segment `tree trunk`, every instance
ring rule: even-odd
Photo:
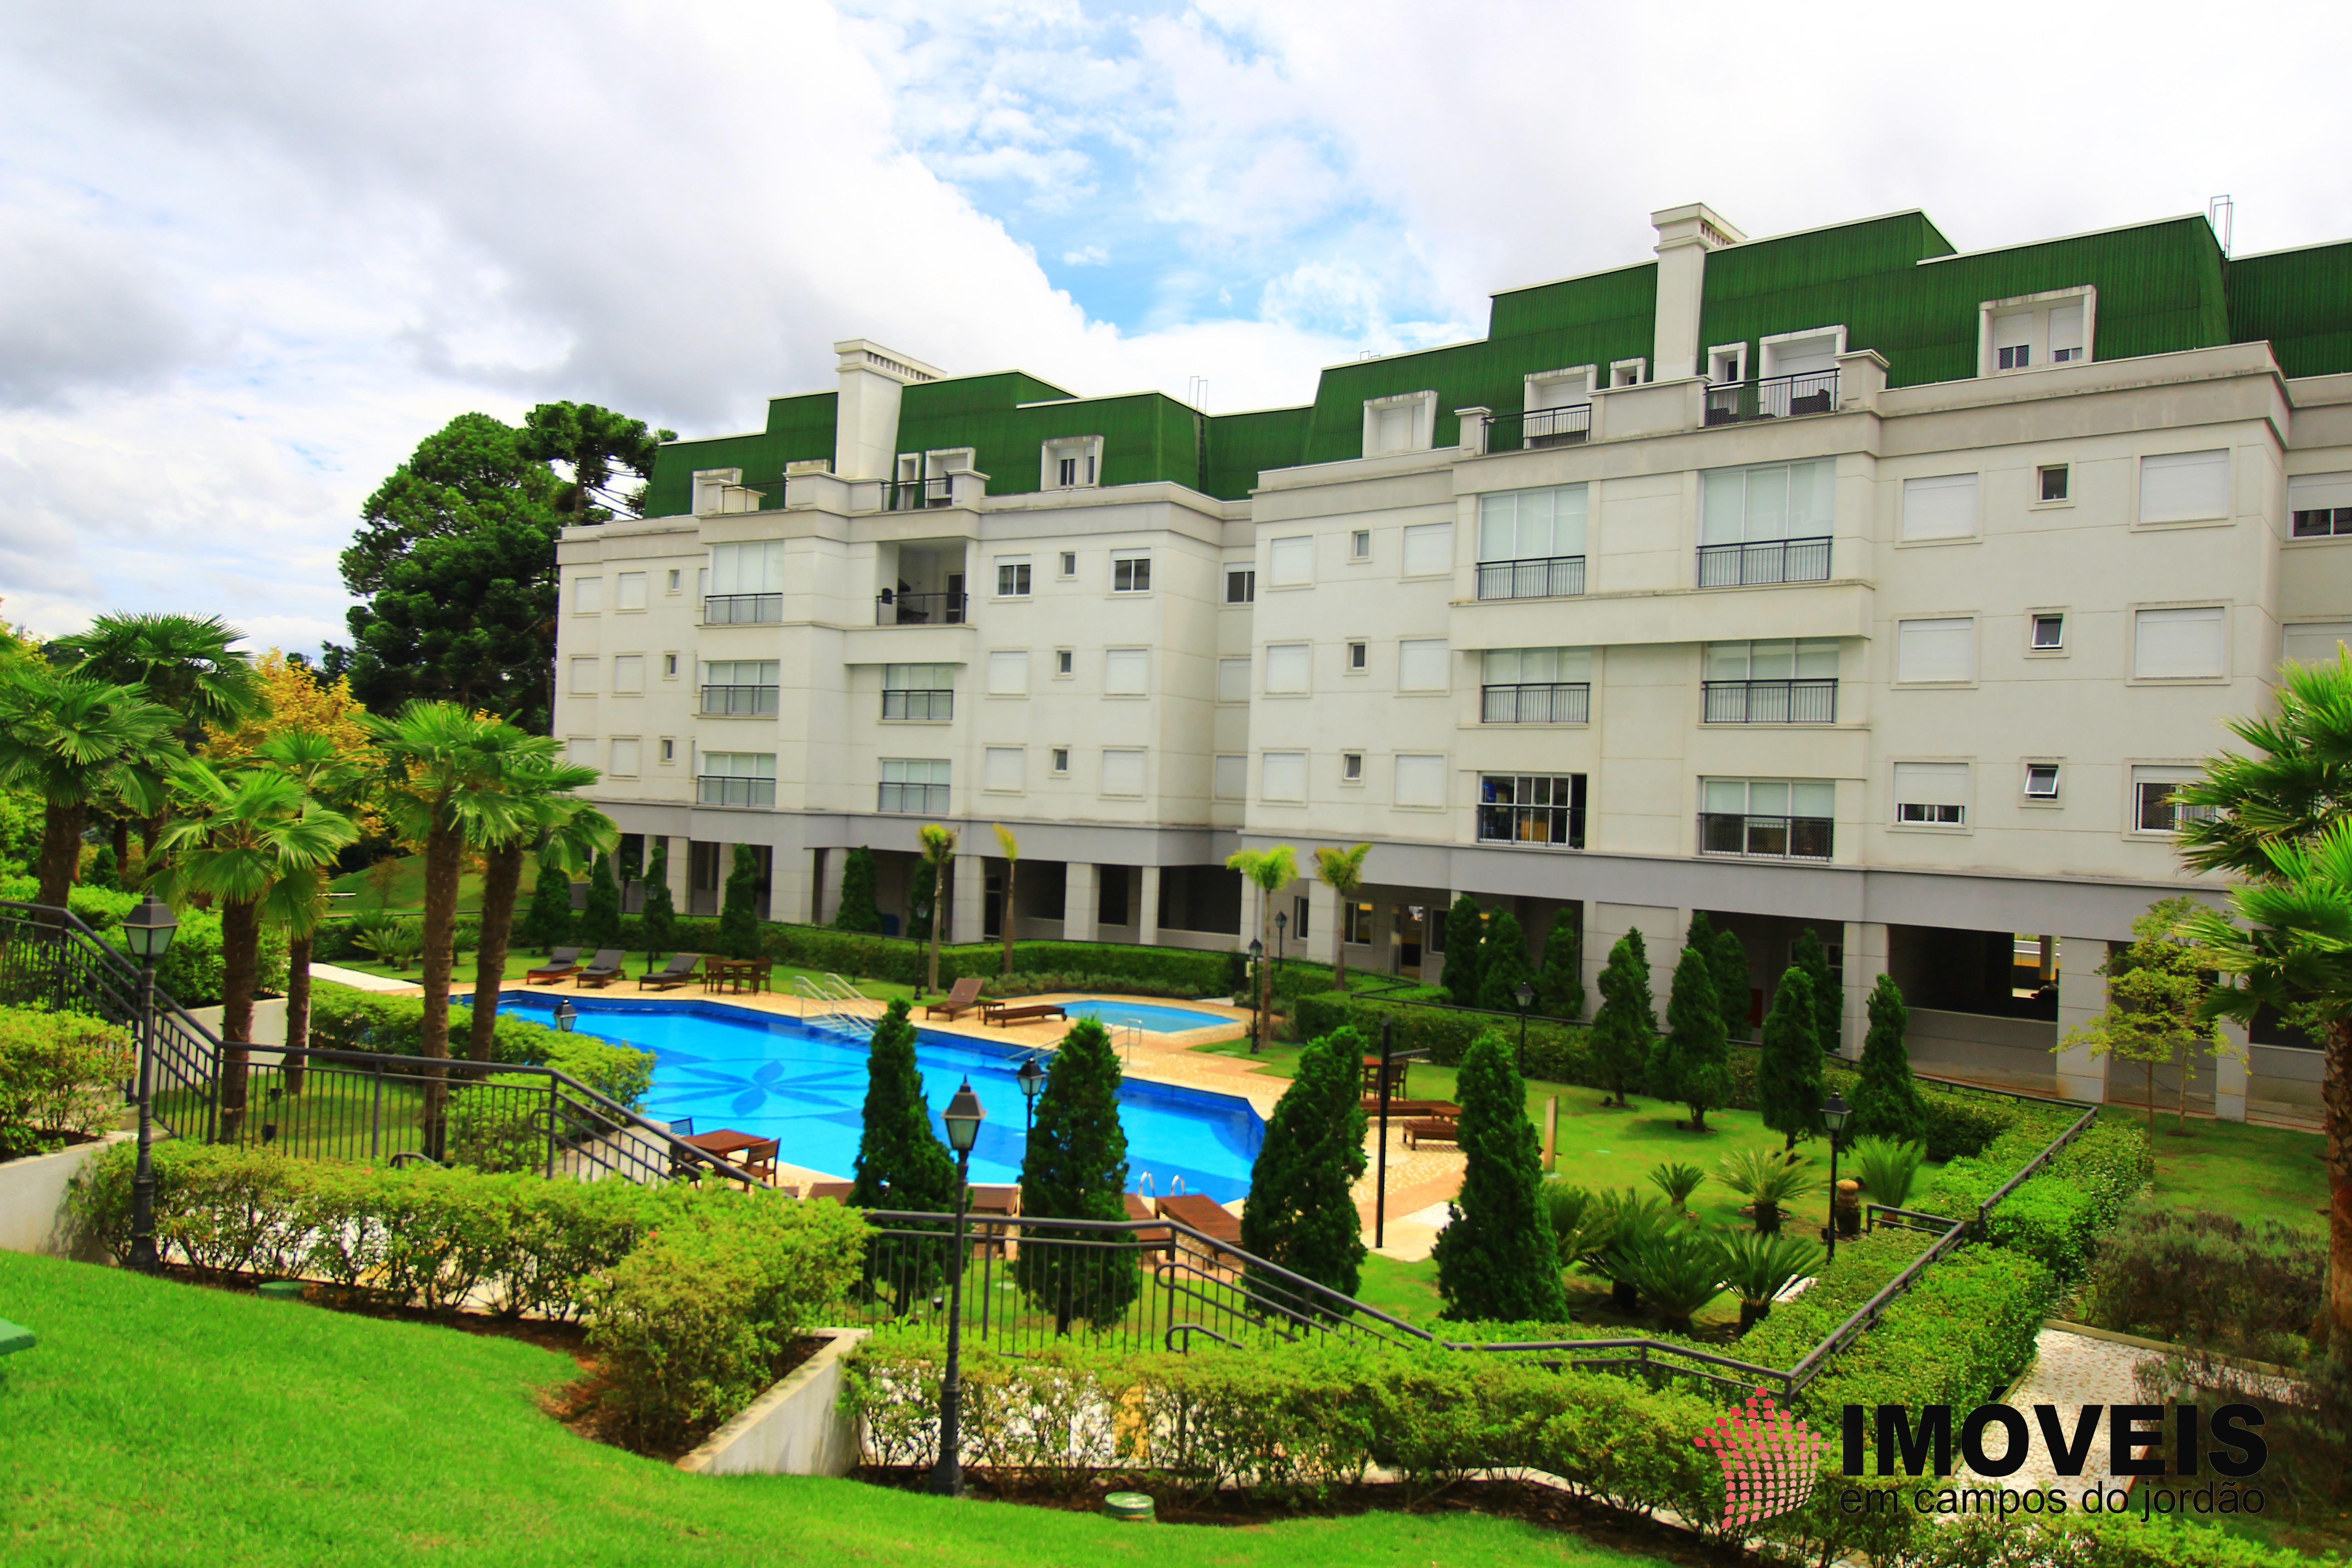
[[[1335,888],[1335,893],[1339,894],[1335,906],[1336,916],[1333,934],[1335,957],[1334,965],[1336,989],[1344,993],[1348,988],[1345,953],[1346,937],[1349,893]]]
[[[307,935],[289,938],[285,1044],[290,1052],[284,1059],[283,1074],[285,1093],[295,1096],[302,1091],[307,1066],[305,1059],[291,1053],[308,1047],[311,987],[310,964],[315,937]]]
[[[87,822],[87,806],[51,804],[45,810],[44,834],[37,863],[38,889],[37,902],[64,909],[78,871],[81,837]]]
[[[2193,1044],[2184,1044],[2182,1051],[2182,1068],[2178,1105],[2177,1134],[2186,1135],[2187,1105],[2192,1080],[2196,1050]],[[2219,1109],[2217,1083],[2217,1114]]]
[[[1275,959],[1271,918],[1273,910],[1272,900],[1276,889],[1261,887],[1261,952],[1259,984],[1259,1006],[1257,1010],[1257,1034],[1260,1044],[1271,1043],[1270,1014],[1273,965]]]
[[[130,826],[128,817],[116,816],[111,822],[111,846],[115,854],[118,885],[127,889],[130,886],[130,870],[129,849]]]
[[[224,901],[221,907],[223,970],[223,1064],[220,1092],[220,1138],[230,1144],[238,1140],[247,1110],[249,1053],[246,1047],[252,1040],[253,996],[257,969],[258,909],[253,901]]]
[[[2154,1135],[2154,1118],[2155,1107],[2154,1086],[2154,1072],[2155,1061],[2152,1057],[2145,1060],[2147,1115],[2147,1133],[2152,1139]]]
[[[1014,935],[1015,882],[1017,862],[1008,859],[1006,863],[1005,885],[1000,914],[1000,924],[1003,945],[1003,975],[1009,977],[1013,973]]]
[[[486,857],[481,921],[471,1013],[468,1055],[474,1061],[491,1061],[497,1009],[526,847],[520,840],[490,850]]]
[[[2352,1345],[2352,1018],[2331,1019],[2327,1030],[2323,1099],[2326,1114],[2326,1154],[2331,1193],[2329,1228],[2330,1263],[2327,1282],[2327,1311],[2332,1330],[2332,1342],[2338,1347]]]
[[[933,904],[930,919],[928,973],[928,986],[933,992],[940,990],[940,939],[947,914],[943,902],[944,883],[947,868],[947,858],[943,855],[935,862],[932,891]]]
[[[462,832],[456,825],[437,820],[425,837],[425,857],[422,967],[423,1005],[420,1055],[430,1060],[446,1060],[449,1055],[449,987],[453,963],[452,942],[464,847]],[[446,1110],[448,1089],[445,1070],[435,1067],[426,1076],[422,1120],[425,1152],[436,1161],[443,1158],[446,1146]]]

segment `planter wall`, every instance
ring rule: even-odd
[[[676,1464],[680,1470],[706,1474],[784,1474],[845,1477],[860,1460],[855,1417],[839,1407],[846,1357],[870,1333],[869,1330],[835,1328],[814,1331],[828,1341],[810,1358]]]
[[[97,1141],[52,1152],[0,1163],[0,1249],[94,1260],[103,1253],[95,1244],[82,1245],[72,1234],[66,1205],[71,1181],[85,1163],[113,1142],[132,1137],[131,1133],[116,1131]]]

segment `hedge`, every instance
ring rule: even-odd
[[[317,983],[312,993],[310,1041],[312,1047],[411,1056],[420,1053],[425,1005],[419,997],[364,992],[326,983]],[[567,1037],[556,1029],[502,1010],[495,1021],[492,1048],[494,1061],[543,1066]],[[462,1056],[472,1016],[469,1006],[454,1003],[448,1009],[453,1052]]]
[[[2071,1286],[2086,1276],[2100,1241],[2153,1176],[2152,1155],[2143,1129],[2127,1121],[2096,1121],[1987,1217],[1985,1240],[2034,1257],[2061,1281]],[[2017,1124],[1971,1156],[1956,1157],[1928,1177],[1925,1193],[1911,1205],[1923,1212],[1973,1218],[1978,1207],[2081,1113],[2065,1107],[2034,1106],[2021,1113]]]
[[[128,1031],[89,1016],[36,1007],[0,1006],[0,1162],[48,1152],[72,1142],[85,1142],[114,1124],[123,1100],[121,1086],[133,1076],[133,1046]]]
[[[1013,943],[1013,971],[1087,975],[1114,982],[1140,981],[1158,985],[1157,994],[1194,997],[1232,994],[1232,955],[1222,952],[1136,945],[1035,941]],[[912,985],[927,979],[928,947],[920,942],[821,927],[772,923],[762,927],[762,951],[772,959],[802,968]],[[1003,951],[1002,943],[944,945],[940,951],[940,981],[943,985],[966,976],[991,978],[1003,972]]]

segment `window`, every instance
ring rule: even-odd
[[[881,759],[877,811],[945,815],[949,810],[950,763],[944,759]]]
[[[2064,643],[2064,616],[2063,612],[2043,612],[2031,615],[2030,647],[2035,651],[2051,651],[2063,649]]]
[[[1114,551],[1113,555],[1113,592],[1149,592],[1151,586],[1151,559],[1149,551]]]
[[[2231,511],[2229,453],[2227,449],[2150,456],[2141,458],[2139,521],[2147,523],[2227,519]]]
[[[1968,474],[1910,479],[1904,481],[1900,538],[1905,542],[1974,537],[1979,531],[1979,475]]]
[[[1069,771],[1070,753],[1068,747],[1055,747],[1050,750],[1050,772],[1056,776],[1066,776]]]
[[[1344,906],[1347,926],[1345,941],[1349,945],[1369,946],[1372,941],[1374,905],[1368,902],[1353,901]]]
[[[1401,754],[1394,758],[1394,805],[1404,807],[1436,808],[1444,805],[1445,760],[1443,755]]]
[[[996,557],[996,595],[1000,597],[1027,597],[1032,592],[1030,558],[1025,556]]]
[[[682,571],[678,569],[668,569],[666,574],[665,593],[677,595],[681,590]]]
[[[1227,567],[1224,578],[1224,602],[1229,605],[1244,605],[1254,603],[1255,595],[1256,574],[1255,568]]]
[[[2086,360],[2095,304],[2095,291],[2084,289],[1989,303],[1983,308],[1984,353],[1983,374],[1998,374]]]
[[[1141,749],[1105,749],[1101,753],[1101,778],[1099,794],[1106,796],[1141,796],[1145,792],[1146,752]]]
[[[2180,805],[2172,798],[2176,790],[2202,777],[2199,769],[2186,766],[2133,766],[2132,771],[2134,826],[2137,832],[2170,834],[2187,821],[2211,821],[2219,815],[2214,807]]]
[[[2056,799],[2059,795],[2060,765],[2054,763],[2040,763],[2026,764],[2024,794],[2029,800],[2048,801]]]
[[[1306,792],[1306,755],[1305,752],[1286,751],[1263,752],[1261,798],[1269,801],[1302,802]]]
[[[676,742],[674,738],[665,737],[658,741],[658,760],[662,765],[673,765],[676,760]]]
[[[1045,443],[1042,451],[1042,488],[1051,489],[1091,487],[1097,483],[1102,444],[1099,437],[1057,438]]]
[[[1834,723],[1841,646],[1835,638],[1800,638],[1709,643],[1703,647],[1704,721],[1709,723]]]
[[[1975,679],[1974,647],[1975,625],[1972,616],[1900,620],[1897,625],[1896,680],[1903,683],[1964,682]]]
[[[1074,578],[1077,574],[1077,554],[1074,552],[1061,552],[1058,556],[1058,575],[1064,578]]]
[[[1350,532],[1349,560],[1360,562],[1370,561],[1371,554],[1371,534],[1370,530],[1357,530]]]
[[[1586,776],[1582,774],[1481,774],[1477,822],[1478,837],[1484,841],[1580,848],[1584,846]]]
[[[992,650],[989,656],[987,692],[992,696],[1026,696],[1029,689],[1029,656],[1026,650]]]
[[[613,663],[612,690],[617,694],[643,694],[645,660],[642,654],[615,655]]]
[[[944,721],[952,718],[953,701],[952,683],[956,666],[945,664],[888,664],[884,667],[882,718],[888,721]]]
[[[2069,499],[2069,469],[2067,465],[2041,466],[2037,470],[2039,500],[2042,502],[2064,501]]]
[[[647,574],[641,572],[624,572],[616,574],[614,607],[622,611],[641,611],[646,608]]]
[[[1363,455],[1368,457],[1424,449],[1433,444],[1435,393],[1426,391],[1365,402]]]
[[[2049,316],[2050,363],[2060,363],[2079,361],[2085,356],[2085,312],[2081,303],[2053,308]]]
[[[2288,505],[2292,519],[2292,532],[2294,539],[2352,535],[2352,473],[2336,473],[2291,476],[2288,480]]]
[[[1450,521],[1409,526],[1404,529],[1401,574],[1407,577],[1450,574],[1454,565],[1453,525]]]
[[[1346,668],[1349,673],[1359,674],[1368,672],[1369,644],[1363,641],[1350,641],[1346,644]]]
[[[1703,475],[1699,585],[1703,587],[1824,580],[1829,576],[1833,511],[1834,463],[1825,459],[1707,471]]]
[[[1731,854],[1784,858],[1827,860],[1832,857],[1835,782],[1822,779],[1708,777],[1702,779],[1699,849],[1702,854]]]
[[[1645,379],[1646,359],[1636,358],[1612,363],[1611,368],[1611,386],[1626,387],[1639,384]]]
[[[617,777],[635,777],[640,773],[642,743],[638,738],[616,738],[611,742],[609,773]]]
[[[1994,319],[1992,331],[1997,369],[2003,371],[2029,368],[2032,362],[2032,341],[2036,320],[2035,313],[2031,311],[2015,311],[1998,315]]]
[[[1363,752],[1349,751],[1341,752],[1341,779],[1344,784],[1360,784],[1363,779]]]
[[[1307,897],[1294,897],[1292,919],[1288,936],[1290,940],[1305,942],[1309,939],[1309,926],[1311,901]]]
[[[1269,694],[1293,694],[1307,692],[1310,683],[1310,644],[1268,645],[1265,650],[1265,691]]]
[[[780,594],[783,585],[784,542],[780,539],[721,544],[712,546],[709,594],[715,595]]]
[[[1482,495],[1479,499],[1478,561],[1482,563],[1556,557],[1582,556],[1586,552],[1588,487],[1581,485]]]
[[[593,658],[574,657],[570,661],[570,676],[569,691],[574,695],[593,695],[597,691],[598,660]]]
[[[662,655],[662,678],[666,679],[674,679],[678,676],[679,656],[675,652]]]
[[[1220,755],[1213,758],[1213,795],[1214,799],[1238,801],[1246,797],[1246,757],[1239,755]]]
[[[1837,355],[1844,350],[1845,333],[1843,327],[1809,330],[1800,334],[1774,334],[1759,341],[1765,378],[1817,374],[1837,370]]]
[[[1251,660],[1245,658],[1222,658],[1218,661],[1216,700],[1221,703],[1245,703],[1249,700]]]
[[[602,610],[604,583],[601,576],[576,578],[574,584],[574,613],[588,614],[597,613]]]
[[[1144,696],[1149,690],[1149,650],[1141,648],[1108,649],[1106,654],[1104,689],[1105,695]]]
[[[2141,679],[2207,679],[2222,678],[2226,671],[2225,611],[2221,605],[2178,609],[2143,609],[2135,616],[2134,678]]]
[[[1524,378],[1522,407],[1531,412],[1562,408],[1589,404],[1595,366],[1584,365],[1529,374]]]
[[[1024,781],[1024,750],[1020,747],[990,746],[984,749],[982,789],[992,792],[1017,793],[1023,789]]]
[[[698,804],[709,805],[773,807],[775,795],[775,758],[773,754],[703,752],[699,753]]]
[[[1708,380],[1717,384],[1736,384],[1746,380],[1747,344],[1743,343],[1717,346],[1710,349],[1708,358]]]
[[[1589,721],[1590,648],[1563,647],[1486,650],[1481,657],[1482,723],[1583,723]]]
[[[1312,536],[1294,536],[1272,540],[1268,555],[1269,584],[1275,586],[1309,585],[1314,580],[1314,542]]]
[[[1399,690],[1444,692],[1451,689],[1447,642],[1444,639],[1405,639],[1399,643]]]
[[[566,761],[572,765],[593,768],[597,764],[598,742],[593,738],[572,737],[566,741]]]
[[[2338,659],[2340,646],[2352,641],[2352,620],[2288,624],[2284,628],[2284,659],[2301,663],[2332,662]]]
[[[1964,763],[1895,763],[1895,820],[1902,825],[1963,826],[1969,788],[1969,765]]]
[[[1055,678],[1060,679],[1072,677],[1074,673],[1074,650],[1067,648],[1055,649]]]

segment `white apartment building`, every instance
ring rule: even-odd
[[[1311,405],[1213,417],[1159,394],[1080,398],[1018,372],[956,378],[862,339],[841,343],[837,390],[773,400],[764,430],[665,447],[646,517],[565,534],[556,732],[606,777],[594,795],[628,833],[668,837],[680,908],[713,910],[732,845],[762,854],[772,919],[830,920],[847,849],[878,852],[885,909],[902,920],[919,826],[959,828],[949,931],[1233,948],[1260,929],[1253,894],[1222,863],[1235,847],[1372,842],[1368,887],[1348,908],[1311,881],[1279,895],[1287,953],[1433,976],[1444,910],[1462,892],[1516,910],[1533,942],[1573,921],[1591,977],[1622,931],[1643,931],[1661,995],[1693,910],[1742,935],[1759,1016],[1803,925],[1836,950],[1854,1052],[1869,984],[1889,972],[1913,1002],[1913,1052],[1927,1070],[2101,1095],[2105,1066],[2052,1047],[2104,1001],[2096,966],[2152,900],[2201,885],[2178,866],[2169,791],[2266,700],[2281,658],[2327,657],[2352,630],[2352,342],[2334,325],[2352,290],[2352,244],[2230,259],[2200,217],[1960,254],[1917,212],[1759,241],[1697,205],[1657,212],[1654,259],[1497,295],[1487,339],[1328,368]],[[2257,1029],[2252,1058],[2197,1087],[2224,1114],[2316,1100],[2318,1058],[2287,1030]],[[1003,910],[994,823],[1020,837],[1014,910]]]

